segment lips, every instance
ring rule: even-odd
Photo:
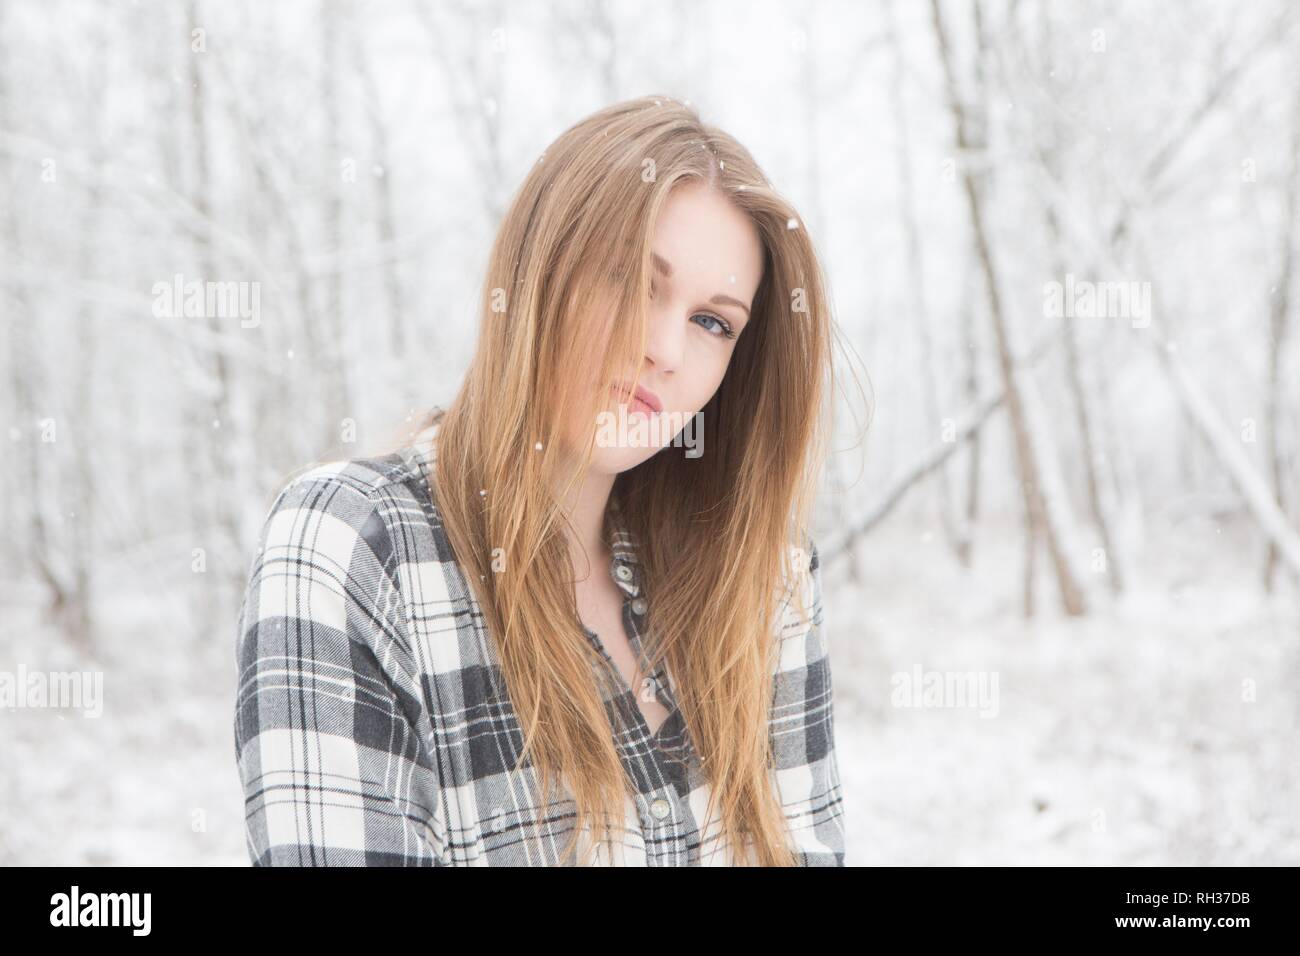
[[[633,391],[626,382],[621,382],[612,387],[619,400],[628,403],[631,411],[640,411],[648,415],[661,412],[663,407],[661,400],[654,392],[639,385]]]

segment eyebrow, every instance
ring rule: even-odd
[[[732,304],[742,309],[748,319],[750,315],[750,309],[741,301],[723,294],[716,294],[707,301],[716,304]],[[652,262],[657,271],[661,272],[665,278],[671,278],[673,273],[672,264],[656,253],[652,253]]]

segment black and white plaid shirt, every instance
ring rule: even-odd
[[[535,781],[530,763],[516,768],[523,740],[481,612],[449,547],[430,487],[434,426],[393,455],[333,462],[300,474],[280,492],[265,521],[240,614],[237,642],[238,682],[234,724],[236,755],[245,795],[247,843],[253,865],[555,865],[573,827],[573,801],[566,799],[546,806],[539,831],[533,828]],[[776,760],[775,782],[787,819],[791,844],[803,866],[843,866],[845,851],[844,811],[834,744],[831,671],[822,624],[819,564],[814,544],[804,581],[805,617],[787,599],[779,616],[781,649],[769,727]],[[652,734],[627,684],[604,692],[621,758],[637,797],[626,797],[626,825],[612,855],[599,846],[597,862],[609,865],[724,865],[737,862],[715,819],[703,822],[710,792],[679,710],[672,676],[661,665],[651,685],[670,715]],[[647,612],[634,543],[619,522],[610,573],[624,593],[623,622],[638,659]],[[613,668],[596,634],[587,634]]]

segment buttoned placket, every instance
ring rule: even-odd
[[[640,585],[632,565],[635,560],[628,552],[617,551],[611,563],[611,576],[624,593],[623,614],[624,630],[634,654],[640,664],[646,662],[638,621],[643,620],[648,609],[647,603],[640,593]],[[670,714],[659,729],[665,727],[676,709],[676,701],[664,663],[660,662],[653,674],[649,676],[657,698],[664,703]],[[620,679],[620,686],[635,694],[618,672],[612,659],[596,633],[583,626],[589,638]],[[629,610],[633,620],[627,619]]]
[[[657,731],[652,734],[635,699],[635,692],[623,678],[596,633],[584,627],[587,635],[608,665],[621,689],[617,701],[610,701],[616,712],[621,711],[625,728],[617,737],[621,759],[635,787],[635,801],[645,841],[647,861],[652,866],[688,865],[699,846],[689,846],[690,813],[678,792],[672,767],[676,764],[660,746],[662,736],[671,723],[680,722],[678,706],[665,665],[661,662],[650,679],[657,696],[670,712]],[[616,539],[610,569],[612,578],[625,595],[622,618],[626,635],[638,662],[646,661],[641,636],[641,625],[648,609],[639,581],[637,556],[618,535]]]

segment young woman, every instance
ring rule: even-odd
[[[844,865],[844,826],[817,550],[806,529],[825,431],[832,327],[821,268],[798,217],[739,143],[669,97],[646,97],[608,107],[566,130],[532,166],[501,225],[489,262],[477,352],[454,402],[429,414],[397,451],[313,466],[285,485],[270,509],[240,617],[235,737],[246,802],[248,846],[254,865]]]

